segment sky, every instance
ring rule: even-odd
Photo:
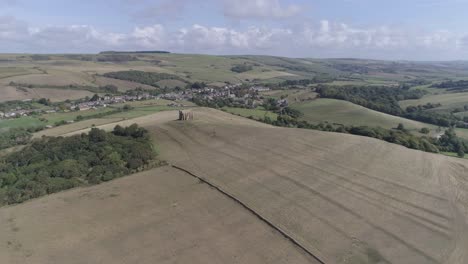
[[[0,0],[0,53],[94,53],[106,50],[165,50],[177,53],[195,53],[220,55],[233,54],[251,54],[316,58],[364,58],[394,60],[419,60],[423,61],[446,60],[468,60],[468,0],[196,0]]]

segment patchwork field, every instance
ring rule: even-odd
[[[236,83],[250,81],[269,83],[276,83],[288,80],[309,79],[322,76],[336,79],[330,84],[337,85],[353,84],[358,85],[394,85],[399,83],[422,78],[431,81],[441,81],[447,78],[457,78],[464,75],[468,66],[458,63],[429,63],[393,62],[366,60],[338,59],[307,59],[264,56],[218,56],[187,54],[130,54],[131,59],[119,61],[107,60],[105,55],[58,55],[0,54],[0,89],[4,89],[12,82],[27,84],[47,86],[59,86],[76,85],[97,86],[111,84],[117,85],[122,92],[140,86],[152,89],[143,85],[104,78],[98,76],[108,72],[135,70],[172,74],[178,76],[188,82],[202,81],[208,83],[222,83],[227,82]],[[240,73],[232,72],[232,68],[238,65],[246,65],[251,66],[252,70]],[[157,84],[161,87],[170,87],[181,86],[184,82],[163,81]],[[34,97],[22,97],[18,95],[20,100]]]
[[[175,121],[178,111],[167,111],[119,122],[122,126],[135,122],[149,129],[163,159],[207,181],[255,212],[275,227],[262,227],[264,222],[254,217],[244,208],[235,209],[232,200],[181,172],[163,168],[139,174],[98,186],[61,193],[19,205],[0,209],[0,234],[8,242],[0,247],[2,260],[19,263],[29,260],[35,263],[61,263],[64,259],[79,262],[111,261],[122,260],[143,263],[156,260],[160,263],[186,262],[199,263],[213,262],[264,263],[314,263],[288,241],[284,244],[284,237],[275,235],[277,228],[325,263],[466,263],[468,259],[468,161],[412,150],[370,138],[308,130],[274,127],[219,111],[201,108],[194,110],[195,121],[186,122]],[[37,226],[38,215],[54,224]],[[110,130],[116,123],[98,126]],[[195,188],[200,188],[197,194],[191,193]],[[88,130],[80,130],[68,134],[80,133]],[[268,235],[256,235],[265,231]],[[201,201],[199,194],[207,199]]]

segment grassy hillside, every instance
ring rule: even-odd
[[[233,107],[223,107],[222,110],[232,114],[241,116],[249,118],[252,117],[253,119],[260,120],[264,120],[266,116],[267,117],[268,117],[272,120],[276,120],[278,115],[277,114],[260,108],[256,109],[237,108]]]
[[[400,101],[400,105],[405,108],[409,106],[414,106],[421,105],[429,103],[440,103],[441,106],[431,111],[450,111],[457,108],[461,108],[463,109],[465,105],[468,105],[468,93],[464,92],[462,93],[443,93],[427,95],[422,98],[418,100],[410,100]]]
[[[418,130],[424,127],[434,130],[436,127],[431,125],[386,114],[372,110],[363,107],[343,100],[327,99],[316,99],[316,100],[300,103],[293,104],[291,107],[298,110],[305,114],[300,119],[313,123],[319,123],[323,121],[327,121],[331,123],[337,123],[345,125],[366,126],[378,126],[389,129],[397,127],[400,122],[408,129],[413,130]]]

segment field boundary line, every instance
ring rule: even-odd
[[[169,165],[174,168],[184,172],[206,184],[215,189],[222,194],[226,196],[235,202],[240,205],[266,224],[281,234],[285,238],[291,242],[296,246],[302,250],[308,255],[320,263],[323,264],[328,263],[322,259],[326,259],[322,256],[319,257],[316,253],[312,252],[295,239],[289,235],[285,231],[278,227],[273,224],[273,223],[257,212],[245,203],[239,200],[239,199],[225,191],[220,187],[212,183],[206,179],[200,176],[198,176],[188,170],[173,164]],[[327,262],[330,263],[332,262]]]

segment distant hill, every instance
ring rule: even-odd
[[[98,54],[119,54],[136,53],[154,53],[161,53],[166,54],[171,53],[168,51],[103,51]]]

